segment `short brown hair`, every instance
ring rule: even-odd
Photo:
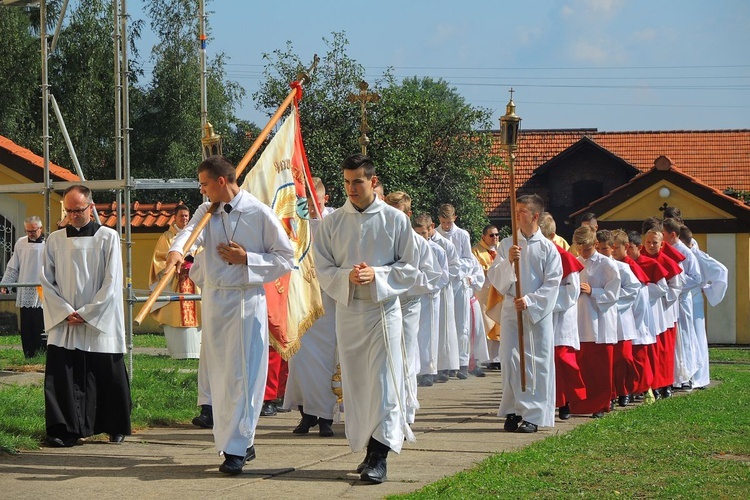
[[[197,169],[197,173],[206,172],[210,178],[216,180],[220,177],[224,177],[228,183],[233,184],[236,182],[236,168],[224,156],[214,155],[208,157],[200,163]]]

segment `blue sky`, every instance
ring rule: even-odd
[[[310,1],[260,2],[244,0],[213,0],[207,6],[213,38],[208,45],[209,56],[222,51],[228,56],[227,76],[244,87],[248,95],[237,115],[263,126],[267,118],[255,109],[251,96],[259,87],[263,66],[262,54],[284,48],[288,39],[303,60],[327,51],[322,38],[332,39],[331,33],[344,31],[349,42],[347,54],[365,67],[367,80],[372,83],[390,65],[398,77],[427,76],[446,79],[471,104],[491,109],[495,128],[508,100],[508,88],[515,88],[514,100],[524,129],[596,128],[602,131],[645,130],[693,130],[750,128],[750,2],[746,0],[530,0],[522,1],[492,0]],[[146,70],[152,65],[147,59],[154,38],[146,34],[140,48]],[[140,10],[145,0],[129,0],[128,9],[135,18],[144,18]]]

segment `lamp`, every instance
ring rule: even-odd
[[[511,96],[506,108],[506,114],[500,118],[501,130],[501,144],[507,148],[510,151],[514,150],[517,146],[518,135],[521,118],[515,114],[515,104],[512,98],[513,90],[511,87],[510,92]]]
[[[501,132],[501,144],[507,149],[509,160],[508,164],[509,170],[509,190],[512,236],[513,245],[518,246],[518,230],[516,216],[516,194],[514,164],[518,138],[518,134],[521,118],[515,114],[515,104],[512,98],[514,89],[510,88],[510,99],[506,107],[506,114],[500,118]],[[522,311],[517,310],[518,349],[520,356],[520,367],[521,390],[525,393],[526,385],[525,350],[524,345]],[[517,300],[522,297],[521,283],[519,278],[515,282],[515,296]],[[519,261],[515,260],[514,265],[515,275],[520,277]]]
[[[671,194],[670,190],[666,187],[663,187],[659,189],[659,196],[662,198],[668,198]]]
[[[203,150],[203,159],[216,155],[222,155],[221,135],[215,133],[212,125],[207,121],[204,127],[204,135],[201,139]]]

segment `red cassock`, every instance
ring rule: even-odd
[[[576,350],[570,346],[555,346],[554,351],[556,383],[556,407],[561,407],[571,402],[586,400],[586,388],[581,375],[576,355]],[[560,253],[563,270],[563,282],[569,274],[583,270],[583,265],[570,253],[558,245],[555,245]]]

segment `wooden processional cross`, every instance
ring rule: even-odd
[[[360,90],[359,94],[351,93],[348,97],[349,102],[355,103],[359,103],[361,112],[360,131],[359,143],[361,147],[361,153],[365,155],[367,154],[367,147],[369,144],[370,140],[367,135],[370,130],[367,120],[367,103],[375,103],[379,101],[380,96],[376,93],[368,93],[368,83],[364,81],[361,81],[358,86]]]

